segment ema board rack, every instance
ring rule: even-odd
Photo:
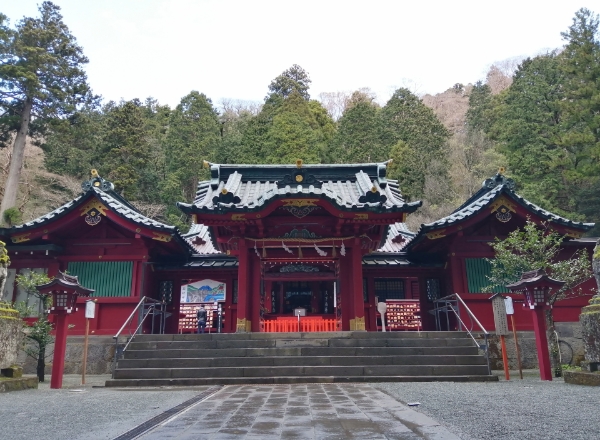
[[[417,331],[422,329],[420,305],[419,300],[386,300],[386,330],[411,331]]]
[[[189,303],[180,305],[179,326],[179,333],[193,333],[197,331],[197,311],[202,304],[207,312],[207,323],[205,331],[209,333],[218,331],[218,317],[217,306],[213,303]],[[225,317],[225,310],[222,310],[221,321],[221,326],[224,327]]]

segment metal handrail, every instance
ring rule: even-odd
[[[127,319],[117,333],[113,338],[115,342],[115,348],[111,371],[113,379],[117,362],[119,358],[125,351],[133,339],[135,335],[140,333],[143,324],[148,316],[152,315],[153,317],[157,315],[160,317],[159,333],[164,335],[166,314],[166,303],[144,296],[141,299]],[[119,338],[127,327],[128,333],[125,345],[119,351]],[[138,316],[138,323],[136,329],[131,332],[131,324],[136,315]],[[154,318],[152,321],[152,333],[154,333]]]
[[[440,298],[434,301],[434,308],[429,312],[436,315],[436,326],[437,330],[441,330],[440,318],[439,314],[445,312],[446,316],[446,320],[449,330],[449,325],[448,312],[453,312],[459,323],[459,330],[463,330],[466,331],[478,348],[484,350],[488,368],[488,374],[491,374],[491,368],[489,354],[489,344],[488,342],[489,334],[464,301],[457,293],[456,293]],[[472,334],[473,326],[474,321],[479,327],[484,336],[484,345],[480,344]],[[460,315],[460,309],[458,306],[459,301],[464,308],[466,310],[471,321],[470,329],[468,329]],[[438,305],[439,302],[443,305]]]

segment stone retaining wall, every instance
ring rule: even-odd
[[[112,363],[114,351],[114,342],[112,337],[102,336],[90,336],[89,338],[86,374],[106,374],[111,372]],[[67,344],[65,360],[64,374],[81,374],[84,340],[84,336],[72,336],[67,338]],[[19,355],[18,364],[23,365],[23,372],[26,374],[36,374],[36,362],[33,358],[26,356],[22,350]],[[50,344],[46,350],[47,355],[46,362],[46,374],[50,374],[52,364],[54,348],[54,344]]]
[[[562,364],[569,364],[577,367],[584,359],[585,352],[581,326],[577,321],[570,323],[555,323],[561,350]],[[537,351],[535,338],[535,334],[532,330],[531,332],[518,332],[517,337],[519,344],[522,366],[523,369],[537,369],[539,366],[537,356]],[[500,337],[493,334],[490,339],[490,356],[492,369],[497,370],[502,370],[503,366]],[[509,368],[514,370],[518,369],[518,365],[513,335],[511,333],[505,336]],[[483,338],[479,338],[483,343]]]
[[[23,321],[21,320],[17,311],[9,308],[2,308],[0,305],[0,369],[8,368],[17,363],[17,358],[23,336],[22,329],[23,325]]]

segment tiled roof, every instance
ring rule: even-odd
[[[59,219],[85,203],[91,196],[95,196],[114,213],[139,225],[153,229],[169,233],[178,241],[191,253],[196,250],[188,241],[183,238],[176,227],[159,222],[143,215],[136,208],[114,191],[113,184],[99,177],[95,177],[89,181],[82,184],[83,191],[81,195],[46,214],[23,224],[2,229],[1,234],[10,235],[23,231],[30,230]],[[95,181],[99,184],[94,185]]]
[[[406,245],[416,234],[408,229],[407,225],[404,223],[396,223],[389,225],[385,242],[382,247],[377,250],[377,252],[388,253],[392,253],[401,252]]]
[[[208,227],[202,224],[192,224],[189,231],[185,234],[182,234],[182,236],[190,246],[194,248],[196,253],[204,255],[213,254],[223,254],[216,249],[212,241],[212,238]]]
[[[589,230],[594,227],[594,223],[588,223],[573,221],[543,209],[520,196],[514,191],[515,187],[514,182],[500,174],[498,174],[492,178],[485,180],[481,189],[461,206],[449,215],[436,221],[422,225],[417,233],[404,248],[410,247],[422,238],[424,234],[437,229],[441,229],[469,219],[488,206],[503,194],[544,219],[556,223],[569,227],[584,231]]]
[[[114,193],[112,195],[100,189],[93,187],[84,193],[54,210],[42,216],[21,225],[11,227],[10,230],[15,231],[27,230],[38,227],[65,215],[84,203],[88,199],[91,191],[108,207],[114,212],[127,219],[131,220],[139,225],[146,226],[156,229],[175,232],[177,228],[174,226],[167,225],[149,218],[143,215],[128,203],[123,203],[122,199]]]
[[[211,180],[200,182],[193,204],[177,203],[185,213],[208,212],[252,211],[261,209],[272,200],[293,196],[321,197],[330,201],[341,209],[348,210],[368,209],[372,211],[387,212],[412,212],[420,206],[422,202],[405,203],[400,192],[397,181],[386,179],[386,163],[376,164],[334,165],[304,165],[300,167],[284,165],[227,165],[211,164]]]

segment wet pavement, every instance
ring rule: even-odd
[[[341,439],[459,439],[433,419],[418,412],[366,384],[296,384],[292,385],[245,385],[224,387],[206,399],[191,406],[138,438],[146,440],[171,439],[219,440],[224,439]]]

